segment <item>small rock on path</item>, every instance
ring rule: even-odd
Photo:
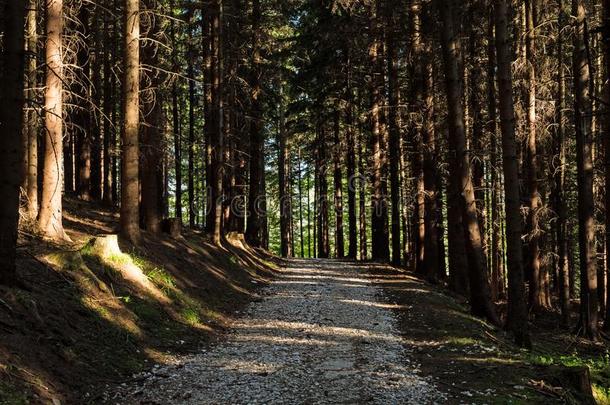
[[[431,378],[418,375],[418,367],[409,356],[411,349],[398,331],[396,319],[380,287],[362,264],[327,260],[292,260],[273,283],[263,291],[264,299],[251,304],[240,319],[231,326],[225,340],[207,351],[179,359],[179,366],[157,366],[140,381],[132,384],[124,384],[107,397],[109,403],[188,404],[356,404],[360,403],[383,404],[415,404],[442,403],[446,398],[435,386]]]

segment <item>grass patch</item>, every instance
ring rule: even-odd
[[[28,399],[25,393],[19,391],[13,386],[5,382],[0,381],[0,405],[25,405],[29,403]]]
[[[603,356],[588,357],[575,353],[568,355],[562,355],[550,353],[531,355],[528,360],[533,364],[543,366],[588,367],[590,371],[593,391],[596,399],[599,404],[610,404],[610,352],[606,352]]]
[[[200,324],[201,322],[200,315],[198,310],[194,308],[185,308],[181,311],[181,315],[184,320],[190,325],[195,326]]]

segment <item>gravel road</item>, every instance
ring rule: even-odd
[[[410,348],[397,329],[397,321],[379,283],[392,281],[367,274],[365,265],[331,260],[291,260],[273,283],[262,291],[262,299],[252,303],[228,331],[226,339],[206,351],[179,359],[176,364],[157,366],[134,383],[124,384],[108,396],[108,403],[127,404],[416,404],[441,403],[446,399],[430,378],[419,374],[418,366],[410,357]]]

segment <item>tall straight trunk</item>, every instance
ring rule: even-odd
[[[307,222],[308,254],[308,258],[315,257],[315,244],[314,247],[314,252],[312,257],[312,237],[311,230],[312,226],[311,205],[310,197],[311,189],[310,178],[311,180],[311,173],[308,171],[306,174],[307,204]],[[315,233],[315,226],[314,231]],[[314,238],[315,240],[315,235]]]
[[[212,114],[212,82],[213,78],[212,57],[212,13],[211,0],[205,0],[203,4],[207,7],[202,13],[202,37],[203,81],[203,99],[204,121],[203,155],[202,160],[204,163],[205,183],[201,183],[205,193],[203,214],[205,215],[205,228],[206,232],[211,233],[213,225],[212,197],[212,142],[211,140],[214,129],[214,122]],[[189,195],[189,223],[192,227],[196,221],[194,213],[192,221],[190,218],[190,212],[196,210],[190,206],[191,199]]]
[[[160,233],[160,227],[163,214],[162,205],[162,181],[163,160],[161,132],[163,99],[162,94],[158,94],[151,99],[154,105],[148,105],[148,99],[144,107],[145,111],[150,110],[150,114],[146,119],[147,125],[142,127],[142,134],[140,147],[141,161],[142,159],[141,188],[142,199],[141,206],[145,229],[154,234]]]
[[[388,111],[389,129],[390,184],[391,214],[391,232],[392,250],[391,263],[396,266],[400,266],[402,253],[401,246],[401,229],[400,218],[401,212],[400,199],[400,159],[399,155],[400,151],[400,116],[398,113],[400,102],[400,87],[398,69],[398,49],[396,38],[397,25],[395,19],[392,15],[392,10],[388,9],[386,12],[390,27],[387,37],[388,90],[389,107]],[[390,2],[386,4],[389,6]]]
[[[438,239],[438,232],[440,227],[439,214],[438,175],[435,157],[438,151],[436,147],[436,137],[434,123],[434,97],[433,58],[431,45],[427,44],[424,58],[422,59],[423,67],[423,118],[422,136],[424,148],[423,154],[424,156],[423,163],[425,207],[424,268],[424,273],[427,279],[433,282],[442,277],[440,270]]]
[[[26,115],[27,119],[24,130],[27,138],[23,144],[27,143],[27,150],[24,156],[27,164],[24,180],[26,184],[27,206],[27,213],[30,220],[35,220],[38,214],[38,135],[40,124],[38,116],[38,106],[30,101],[30,105]],[[30,100],[37,100],[37,95],[36,88],[38,84],[37,73],[38,38],[37,27],[37,4],[36,0],[29,0],[28,5],[26,29],[27,29],[27,36],[26,47],[28,52],[27,61],[27,84],[26,97]]]
[[[116,129],[112,131],[110,141],[113,153],[111,161],[111,175],[112,180],[111,186],[112,202],[119,203],[119,165],[120,159],[117,152],[118,148],[118,138],[120,133]],[[111,92],[113,95],[113,101],[111,104],[112,122],[120,122],[122,119],[122,108],[120,103],[113,102],[115,97],[119,94],[118,87],[119,85],[117,80],[113,80],[111,84],[112,88]],[[118,59],[118,51],[120,39],[118,35],[111,36],[112,40],[111,50],[113,55]],[[118,9],[120,0],[108,0],[115,9]],[[114,31],[119,33],[119,25],[117,20],[114,20]]]
[[[26,11],[26,0],[6,1],[1,4],[0,11],[3,16],[3,25],[0,29],[3,33],[3,48],[0,54],[0,83],[3,83],[0,93],[0,157],[0,172],[3,176],[3,180],[0,184],[0,191],[2,195],[0,202],[0,284],[8,285],[16,283],[16,271],[15,264],[19,214],[19,195],[23,174],[23,169],[20,163],[23,159],[22,126],[23,122],[24,88],[23,76],[24,72],[24,27]]]
[[[183,218],[182,211],[182,141],[181,136],[180,113],[178,103],[179,99],[178,91],[176,83],[172,83],[172,129],[174,142],[175,180],[175,216],[181,223]]]
[[[317,154],[316,154],[318,161],[316,174],[319,192],[318,197],[319,210],[318,223],[318,258],[326,258],[330,257],[329,221],[328,200],[327,162],[326,147],[326,134],[324,126],[321,121],[318,125]]]
[[[263,211],[264,189],[262,188],[264,175],[264,136],[262,130],[262,101],[261,86],[262,72],[260,48],[261,44],[261,11],[260,0],[253,0],[252,18],[252,61],[251,84],[251,112],[252,118],[250,122],[250,173],[248,207],[249,214],[247,219],[246,240],[255,247],[261,247],[263,243],[263,221],[267,213]]]
[[[224,151],[223,122],[224,114],[223,97],[224,93],[223,88],[223,76],[224,72],[223,63],[223,0],[213,0],[213,7],[212,32],[212,45],[211,49],[212,61],[212,68],[213,72],[211,93],[212,99],[211,111],[213,126],[210,136],[212,151],[211,159],[210,184],[212,195],[211,205],[209,209],[212,214],[212,221],[208,230],[214,243],[219,245],[221,241],[223,220],[223,184],[224,162]]]
[[[334,168],[333,172],[334,188],[334,199],[336,226],[335,238],[336,257],[341,258],[345,257],[344,246],[343,206],[343,191],[341,163],[341,156],[342,150],[340,138],[340,113],[339,106],[337,106],[335,111],[334,124],[334,141],[333,154]]]
[[[62,239],[67,238],[62,225],[62,194],[63,172],[63,109],[62,90],[63,74],[62,47],[63,25],[63,0],[48,0],[47,5],[46,38],[46,64],[47,68],[46,77],[45,108],[45,150],[43,168],[41,207],[39,217],[39,227],[45,236],[54,239]]]
[[[179,95],[177,79],[174,78],[171,86],[172,108],[172,129],[174,146],[175,194],[175,216],[181,223],[183,218],[182,211],[182,157],[181,120],[179,106]],[[171,43],[175,45],[172,52],[172,56],[176,61],[178,54],[176,47],[175,21],[172,19],[170,23],[170,27]],[[192,67],[192,55],[190,52],[187,58],[188,68],[192,68],[188,71],[190,82],[194,79],[191,75],[193,74]],[[174,0],[170,2],[172,17],[176,18],[174,11]],[[189,51],[192,44],[192,35],[189,35]],[[190,13],[188,23],[192,23]],[[192,33],[189,26],[189,34]]]
[[[189,101],[188,116],[189,120],[188,125],[188,171],[187,175],[188,197],[188,201],[189,223],[190,227],[194,227],[197,222],[197,218],[195,188],[195,150],[196,144],[194,126],[194,116],[195,90],[193,59],[192,40],[188,42],[187,73],[189,77],[188,86],[188,93]],[[206,126],[207,131],[217,130],[211,124]],[[211,36],[207,39],[211,42],[215,40]],[[214,80],[214,74],[211,74],[210,81]],[[213,121],[209,114],[206,118]],[[209,91],[212,92],[213,86],[210,86]],[[193,35],[189,32],[189,38]],[[206,10],[204,12],[208,13],[210,11]],[[207,73],[212,73],[211,69]],[[208,177],[208,182],[211,180]],[[209,182],[208,187],[211,186]],[[177,173],[176,177],[179,178]],[[180,206],[181,209],[181,201]]]
[[[610,173],[610,106],[606,103],[604,113],[605,129],[604,133],[605,153],[604,169],[605,175],[605,202],[606,219],[605,223],[606,243],[606,262],[608,263],[610,260],[608,256],[610,253]],[[610,77],[610,0],[603,0],[603,32],[604,54],[606,69],[606,78]],[[604,331],[610,331],[610,284],[607,288],[606,307],[604,326]],[[606,91],[606,102],[610,101],[610,87]],[[610,278],[607,280],[610,282]]]
[[[299,148],[298,159],[297,179],[299,202],[299,221],[300,243],[300,257],[303,258],[305,257],[304,242],[304,226],[303,203],[303,196],[302,173],[303,173],[302,164],[301,150]],[[306,191],[309,193],[309,190]]]
[[[481,42],[481,36],[477,27],[471,27],[469,30],[469,48],[470,58],[473,62],[470,67],[465,73],[468,79],[468,102],[467,106],[471,124],[470,140],[471,144],[471,149],[474,151],[472,161],[472,175],[474,188],[480,229],[486,258],[488,257],[487,220],[485,205],[486,200],[485,197],[486,192],[485,181],[485,163],[487,151],[487,146],[484,131],[484,124],[482,111],[483,107],[482,75],[483,65],[477,61],[481,59],[480,52],[482,47]],[[469,14],[472,21],[480,21],[479,10],[475,9],[476,3],[470,7]]]
[[[290,152],[285,125],[285,115],[283,104],[280,108],[278,139],[279,146],[278,167],[280,210],[280,225],[281,253],[282,257],[293,257],[292,242],[292,235],[291,231],[292,225],[292,207],[290,187]],[[283,99],[279,102],[283,103]]]
[[[500,322],[490,298],[487,276],[486,263],[478,220],[476,204],[470,166],[470,160],[466,148],[466,142],[463,105],[463,86],[458,64],[459,56],[459,44],[454,28],[451,1],[444,1],[440,8],[442,23],[442,43],[445,72],[448,114],[449,136],[450,147],[455,150],[456,171],[453,175],[458,178],[460,190],[460,203],[462,212],[469,268],[471,309],[474,315],[485,317],[496,325]]]
[[[145,229],[154,235],[160,233],[161,221],[163,214],[162,205],[163,163],[162,140],[163,110],[163,95],[158,89],[162,86],[163,78],[159,71],[150,73],[150,88],[143,89],[144,96],[142,101],[145,124],[140,127],[141,133],[140,151],[141,165],[141,213]],[[146,42],[141,51],[143,63],[148,66],[154,66],[158,64],[158,47],[156,43]],[[153,20],[148,28],[148,38],[161,38],[161,29],[159,21]],[[156,0],[144,0],[144,4],[148,12],[152,11],[159,5]],[[143,81],[141,85],[142,89],[146,85],[147,81]]]
[[[491,197],[490,206],[491,216],[490,227],[491,235],[490,252],[491,274],[491,292],[493,301],[497,300],[500,296],[504,285],[501,274],[501,255],[502,253],[500,213],[500,196],[501,190],[498,172],[501,161],[498,156],[497,133],[497,114],[496,91],[496,54],[495,45],[493,39],[495,34],[494,13],[493,9],[489,11],[488,23],[487,70],[487,93],[488,109],[488,131],[491,141],[491,155],[490,159],[491,165],[490,173],[491,181]]]
[[[567,327],[570,319],[570,284],[568,250],[567,219],[567,208],[565,191],[566,161],[566,147],[564,113],[566,107],[565,98],[565,74],[563,58],[564,50],[563,42],[564,38],[563,31],[566,25],[563,9],[563,0],[557,0],[559,11],[557,41],[557,59],[558,63],[557,80],[558,87],[555,113],[556,129],[554,135],[554,160],[557,166],[553,166],[554,180],[554,209],[557,215],[555,227],[557,250],[557,258],[559,294],[562,322]]]
[[[357,177],[356,176],[356,140],[354,128],[353,99],[353,95],[351,87],[351,60],[348,55],[347,66],[348,66],[346,92],[346,104],[345,117],[347,146],[345,155],[348,184],[348,223],[349,231],[348,240],[349,244],[347,257],[351,259],[356,259],[358,252],[358,232],[356,198]]]
[[[529,227],[528,231],[529,249],[527,268],[527,272],[529,280],[530,306],[537,312],[545,306],[541,284],[540,247],[539,249],[540,237],[538,215],[540,200],[538,189],[537,167],[536,102],[536,70],[535,47],[535,9],[534,0],[525,0],[525,13],[526,27],[525,40],[527,79],[527,154],[527,174],[529,209],[528,223]]]
[[[113,40],[111,36],[113,32],[110,25],[111,16],[104,12],[103,23],[103,30],[105,34],[103,42],[103,116],[101,119],[103,123],[103,190],[102,190],[104,202],[111,205],[114,202],[112,193],[113,181],[111,168],[113,157],[114,145],[112,142],[114,135],[114,123],[111,119],[112,115],[114,101],[113,86],[112,62],[114,58],[111,45]]]
[[[91,20],[92,27],[91,31],[90,48],[90,63],[88,67],[89,94],[94,110],[90,115],[91,155],[91,198],[97,201],[101,200],[103,187],[102,182],[102,175],[103,171],[102,166],[103,159],[101,154],[103,153],[99,111],[101,104],[101,89],[99,86],[102,82],[100,65],[102,65],[100,48],[101,46],[101,15],[102,9],[99,7],[95,7]]]
[[[358,169],[359,175],[359,228],[360,250],[360,260],[366,260],[368,256],[367,229],[366,228],[367,224],[366,215],[366,177],[364,174],[366,169],[365,166],[365,160],[364,156],[366,152],[366,147],[363,138],[363,133],[362,128],[359,128],[358,144],[357,147],[359,159]]]
[[[413,236],[412,240],[415,270],[420,274],[425,274],[425,232],[426,228],[425,217],[426,213],[425,208],[425,185],[423,167],[423,152],[424,148],[422,135],[422,131],[418,131],[418,124],[411,120],[409,130],[408,151],[412,157],[412,176],[414,177],[415,193],[413,216]],[[423,113],[422,93],[423,89],[423,54],[421,37],[422,23],[422,0],[411,0],[410,7],[411,16],[409,29],[411,40],[412,55],[410,63],[411,67],[409,72],[411,81],[411,88],[409,100],[410,117],[414,117]]]
[[[496,41],[497,55],[500,120],[502,134],[503,168],[505,180],[505,191],[506,235],[508,270],[508,319],[507,326],[514,333],[517,345],[529,347],[531,345],[528,328],[527,311],[525,303],[525,294],[523,268],[523,261],[521,241],[522,228],[520,210],[519,181],[519,170],[517,158],[515,128],[511,63],[511,50],[507,0],[496,0],[494,4],[495,10]]]
[[[121,188],[121,202],[120,219],[122,236],[134,244],[138,244],[140,239],[139,222],[139,108],[139,82],[140,52],[139,48],[140,36],[140,15],[139,0],[125,0],[124,47],[123,112],[122,147]]]
[[[377,0],[372,4],[370,25],[371,37],[368,51],[369,61],[372,69],[371,90],[371,108],[370,119],[372,136],[371,137],[372,166],[372,216],[371,220],[372,232],[372,259],[382,261],[389,261],[389,238],[387,222],[388,218],[388,211],[386,195],[384,166],[385,154],[383,138],[382,112],[384,80],[383,63],[380,57],[383,47],[381,40],[383,35],[380,17],[381,0]]]
[[[77,160],[76,187],[77,194],[80,199],[87,201],[91,200],[91,164],[92,150],[91,127],[91,109],[84,105],[83,101],[89,99],[88,88],[90,66],[89,59],[89,48],[86,40],[90,33],[89,27],[91,26],[89,5],[81,5],[78,17],[82,31],[80,35],[83,42],[77,53],[77,63],[80,69],[81,74],[79,80],[75,81],[73,90],[77,95],[79,102],[74,111],[74,115],[71,119],[75,130],[76,155]]]
[[[581,287],[580,291],[581,305],[579,326],[582,334],[592,339],[597,339],[598,335],[597,324],[598,313],[597,290],[597,278],[595,244],[595,228],[593,190],[593,158],[592,154],[593,140],[591,125],[592,108],[590,82],[590,75],[587,52],[587,33],[586,12],[583,0],[572,0],[572,14],[575,19],[573,62],[575,105],[575,118],[578,184],[579,241],[581,278]]]

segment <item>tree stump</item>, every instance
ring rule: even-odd
[[[118,242],[118,235],[114,234],[109,235],[104,235],[95,237],[89,241],[88,245],[91,249],[92,253],[102,257],[117,256],[122,254]]]
[[[590,377],[590,372],[588,366],[576,366],[572,367],[553,367],[553,374],[563,388],[568,389],[576,394],[581,402],[579,403],[595,405],[596,403],[593,394]]]
[[[181,236],[182,224],[179,218],[167,218],[162,221],[162,232],[169,234],[173,238],[178,238]]]

